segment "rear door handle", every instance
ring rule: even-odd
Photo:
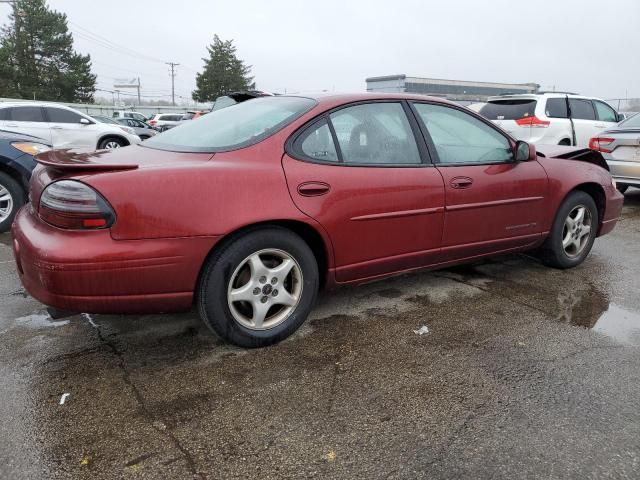
[[[18,127],[18,125],[16,124],[8,124],[5,126],[10,127]]]
[[[325,194],[330,191],[330,185],[326,183],[322,182],[305,182],[299,185],[297,189],[300,195],[309,197],[314,196],[320,196]]]
[[[63,129],[63,127],[59,126],[53,126],[50,128],[55,129]]]
[[[452,188],[459,189],[469,188],[473,183],[473,179],[472,179],[468,177],[454,177],[454,178],[450,180],[450,185]]]

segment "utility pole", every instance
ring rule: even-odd
[[[171,73],[172,97],[172,105],[175,106],[175,78],[176,74],[175,71],[175,67],[179,66],[180,64],[179,63],[169,62],[164,62],[171,67]]]
[[[140,83],[140,77],[138,77],[137,87],[138,101],[138,105],[142,104],[141,103],[141,101],[140,88],[141,88]]]

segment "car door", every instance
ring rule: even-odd
[[[595,136],[603,130],[610,128],[618,124],[618,116],[614,109],[610,106],[604,102],[599,100],[592,100],[595,107],[597,119],[595,126],[595,131],[593,136]]]
[[[370,102],[349,105],[325,115],[310,125],[288,143],[283,165],[292,199],[300,210],[320,223],[331,238],[334,252],[336,281],[343,282],[363,279],[438,263],[443,223],[444,191],[441,174],[428,161],[426,148],[413,118],[407,116],[408,106],[400,102]]]
[[[575,132],[576,140],[576,146],[583,147],[588,147],[589,140],[600,130],[596,125],[597,124],[595,111],[591,100],[587,99],[569,98],[569,104]]]
[[[10,108],[7,115],[7,119],[4,125],[7,130],[30,135],[41,138],[47,143],[51,143],[50,127],[44,116],[43,108],[39,106],[32,106],[27,105],[23,106],[15,106]]]
[[[431,103],[414,102],[413,106],[427,139],[432,157],[444,180],[445,196],[445,212],[441,258],[444,262],[522,247],[535,243],[539,239],[543,222],[544,200],[547,188],[547,175],[538,161],[514,162],[512,141],[489,122],[456,106]]]
[[[91,121],[71,110],[55,107],[46,107],[45,109],[51,130],[51,140],[54,148],[87,148],[96,149],[97,135],[95,124]],[[82,119],[86,120],[90,123],[81,123]]]

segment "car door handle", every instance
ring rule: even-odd
[[[300,195],[309,197],[314,196],[320,196],[325,194],[330,191],[330,185],[326,183],[322,182],[305,182],[299,185],[297,190]]]
[[[8,124],[5,126],[10,127],[18,127],[18,125],[16,124]]]
[[[55,129],[63,129],[63,127],[59,126],[53,126],[50,128]]]
[[[450,185],[452,188],[459,189],[469,188],[473,183],[473,179],[472,179],[468,177],[454,177],[454,178],[450,180]]]

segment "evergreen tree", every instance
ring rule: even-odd
[[[250,76],[251,66],[246,66],[243,61],[237,58],[235,47],[232,40],[222,41],[218,36],[214,34],[214,42],[206,48],[209,53],[209,58],[202,58],[205,62],[204,70],[196,75],[196,82],[197,88],[192,94],[193,100],[201,102],[213,101],[219,96],[224,95],[232,91],[246,90],[255,88],[255,84]]]
[[[0,33],[0,97],[4,97],[73,102],[91,102],[95,91],[96,75],[91,73],[91,61],[89,55],[82,55],[74,51],[72,35],[68,31],[66,15],[48,8],[45,0],[15,0],[9,24],[3,27]]]

